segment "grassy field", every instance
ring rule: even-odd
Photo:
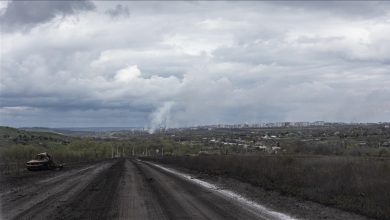
[[[0,160],[1,172],[4,173],[17,172],[22,169],[25,169],[25,163],[36,155],[37,153],[46,152],[50,153],[56,161],[63,163],[68,163],[84,161],[88,161],[107,158],[111,157],[113,144],[109,141],[97,140],[90,138],[77,138],[65,136],[58,134],[46,132],[33,132],[7,127],[0,127]]]
[[[317,156],[239,156],[207,156],[185,157],[165,157],[153,158],[157,161],[214,175],[220,175],[235,178],[269,190],[276,190],[283,194],[290,195],[351,211],[375,218],[384,219],[390,219],[390,160],[386,159],[355,157]]]

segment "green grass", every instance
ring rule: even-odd
[[[7,168],[7,172],[13,172],[25,168],[25,162],[31,159],[38,153],[47,152],[53,156],[56,161],[63,163],[69,163],[73,162],[97,160],[111,157],[112,148],[117,146],[120,142],[107,141],[90,138],[81,138],[69,137],[54,133],[46,132],[33,132],[7,127],[0,127],[0,165]]]

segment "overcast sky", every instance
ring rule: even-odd
[[[44,2],[0,1],[1,39],[0,124],[12,126],[47,126],[54,127],[105,126],[183,126],[224,123],[249,123],[283,121],[318,121],[369,122],[390,121],[390,2],[335,2],[308,1],[298,2],[252,2],[192,2],[168,2],[58,1]]]

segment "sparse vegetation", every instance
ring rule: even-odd
[[[24,163],[37,153],[48,151],[58,162],[67,163],[96,160],[120,156],[140,156],[161,162],[210,174],[232,177],[269,190],[276,190],[283,194],[290,195],[374,217],[385,219],[390,219],[390,157],[390,127],[377,124],[364,126],[347,125],[332,127],[295,128],[233,129],[174,129],[162,131],[151,135],[141,131],[133,132],[128,131],[108,132],[86,137],[61,135],[57,133],[28,131],[0,126],[0,158],[3,167],[2,171],[24,169]]]
[[[68,163],[101,159],[111,157],[113,144],[109,141],[99,140],[91,138],[73,138],[53,133],[43,132],[34,132],[6,127],[0,127],[0,164],[2,172],[8,173],[25,169],[25,162],[38,153],[43,152],[48,152],[55,157],[56,161]]]
[[[97,160],[120,156],[141,155],[145,156],[161,154],[164,148],[164,154],[169,155],[180,155],[190,153],[194,153],[199,151],[199,147],[189,146],[185,144],[179,144],[168,138],[157,136],[134,135],[124,138],[76,137],[71,137],[49,132],[38,132],[28,131],[7,127],[0,127],[0,164],[1,172],[8,173],[18,171],[25,168],[25,162],[29,160],[38,153],[43,152],[48,152],[58,161],[62,163],[71,163]]]
[[[283,194],[290,195],[355,212],[365,215],[381,219],[389,219],[390,217],[390,174],[390,159],[366,158],[327,156],[240,156],[237,155],[233,156],[158,157],[153,159],[156,161],[190,169],[209,174],[231,177],[238,179],[269,190],[276,190]]]

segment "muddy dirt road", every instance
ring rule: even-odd
[[[106,161],[82,167],[59,171],[47,171],[28,173],[24,176],[2,179],[1,202],[3,219],[278,219],[287,217],[279,214],[261,210],[257,207],[216,192],[183,176],[178,175],[151,164],[135,160],[127,160],[123,159]]]
[[[1,219],[214,219],[293,219],[293,217],[276,211],[272,211],[256,203],[251,202],[233,192],[196,178],[181,172],[154,164],[137,160],[123,159],[101,161],[93,164],[85,164],[81,166],[69,166],[61,171],[50,171],[28,172],[14,176],[2,177],[0,181],[1,187],[0,191],[1,201]],[[357,219],[345,217],[339,219]],[[310,217],[307,219],[320,219]]]

